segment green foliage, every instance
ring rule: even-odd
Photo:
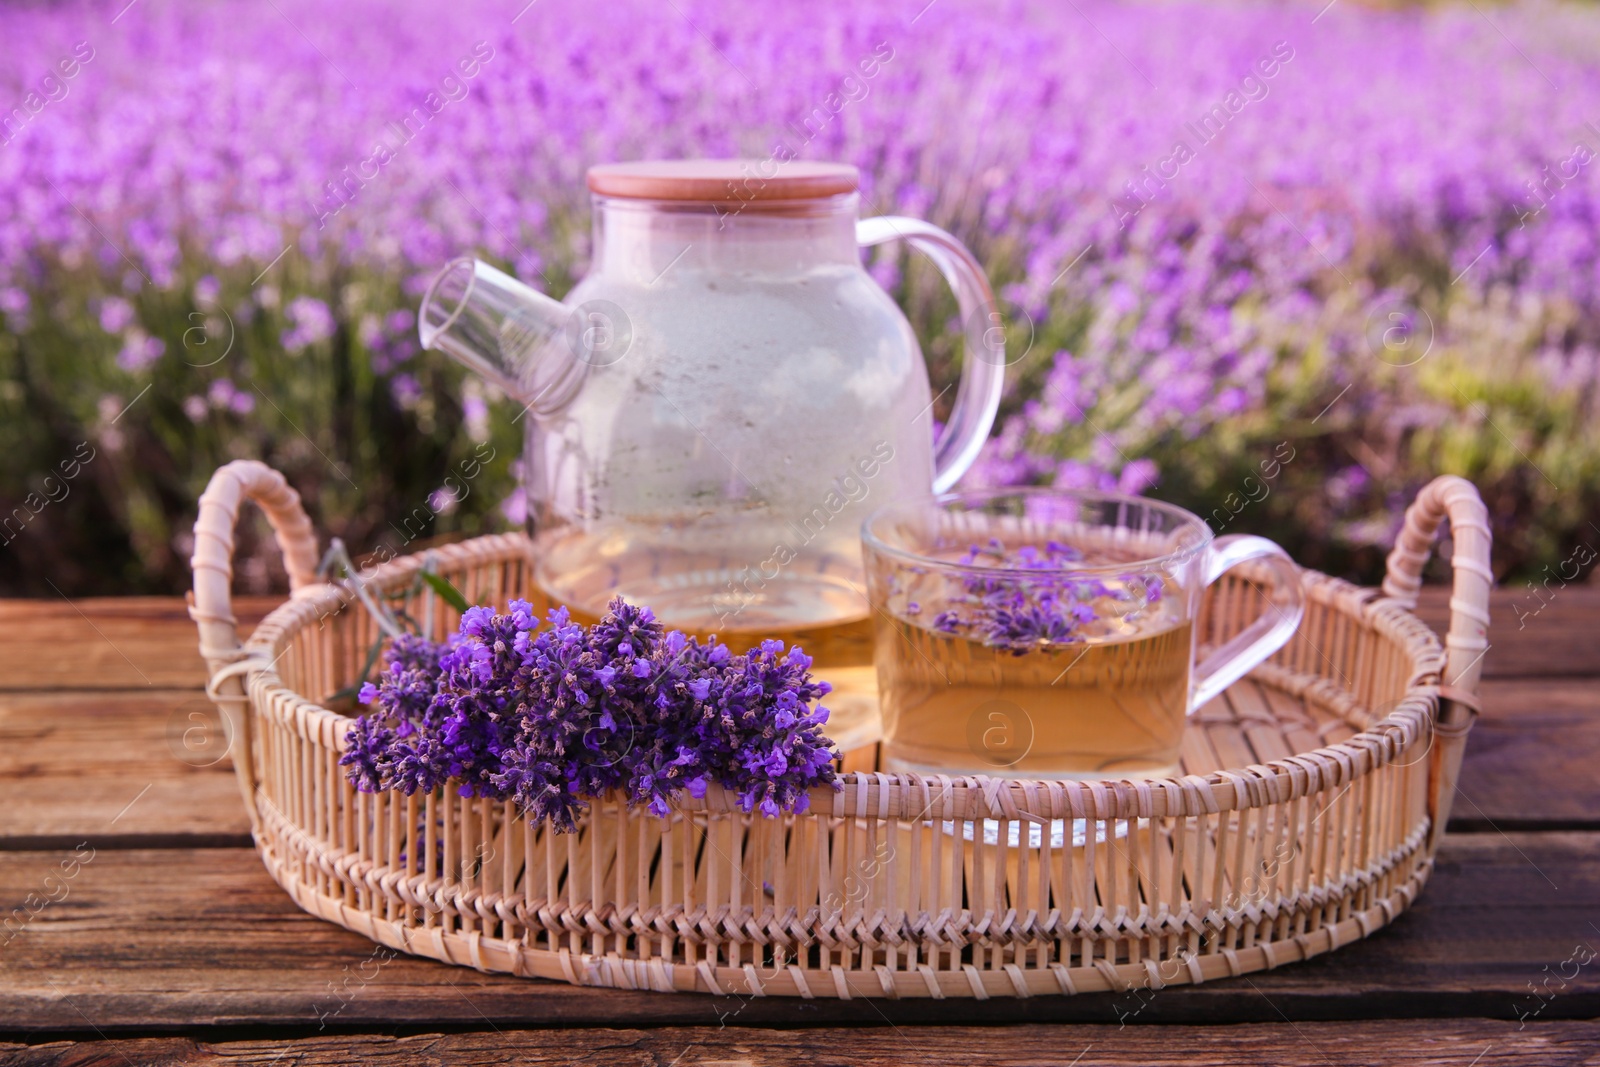
[[[255,287],[250,272],[223,272],[159,293],[143,285],[130,298],[139,328],[165,345],[165,352],[142,371],[119,369],[115,344],[97,318],[113,297],[97,272],[52,268],[29,320],[0,331],[0,501],[13,505],[9,541],[0,552],[0,589],[10,595],[174,593],[187,588],[195,503],[214,469],[236,458],[258,458],[283,471],[299,492],[320,533],[339,536],[362,550],[403,550],[440,535],[469,535],[504,526],[496,508],[511,491],[521,436],[508,415],[482,420],[488,438],[474,441],[462,403],[469,390],[464,373],[431,354],[410,360],[395,374],[375,371],[373,338],[363,339],[360,323],[412,303],[391,279],[296,272],[290,258]],[[279,580],[278,554],[260,521],[243,518],[237,572],[240,588],[264,591]],[[292,351],[282,340],[293,324],[285,309],[296,294],[328,300],[335,326],[329,335]],[[84,441],[93,454],[76,478],[63,482],[58,468]],[[415,380],[415,390],[396,388],[400,373]],[[390,349],[403,343],[397,334],[380,340]]]

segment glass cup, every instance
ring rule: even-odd
[[[1048,779],[1148,778],[1175,775],[1186,717],[1286,644],[1304,614],[1299,570],[1284,550],[1265,538],[1238,535],[1216,538],[1200,517],[1172,505],[1122,494],[1036,489],[966,492],[891,505],[872,514],[863,525],[864,556],[875,627],[875,656],[883,720],[885,770]],[[1231,568],[1248,562],[1261,594],[1262,612],[1196,663],[1197,621],[1204,589]]]

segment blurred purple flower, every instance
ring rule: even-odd
[[[119,334],[133,322],[135,317],[132,305],[127,301],[118,297],[109,297],[102,301],[99,314],[99,321],[102,329],[109,334]]]
[[[337,328],[336,320],[326,303],[313,297],[300,296],[293,299],[286,308],[286,315],[292,327],[282,334],[281,341],[286,350],[293,353],[331,337]]]
[[[378,316],[368,312],[359,321],[356,332],[358,340],[369,349],[374,349],[382,342],[384,334],[382,325]]]
[[[226,410],[238,415],[247,415],[254,411],[255,405],[254,397],[248,392],[238,389],[229,379],[218,379],[209,386],[207,397],[212,407],[222,410]]]
[[[142,372],[162,356],[166,349],[165,342],[158,338],[151,337],[134,328],[127,336],[123,346],[116,359],[117,365],[125,371],[132,373]]]
[[[420,384],[414,376],[404,373],[393,375],[390,384],[391,392],[398,406],[404,409],[413,408],[422,396],[422,389]]]
[[[525,523],[527,516],[527,505],[525,491],[520,486],[511,492],[500,505],[500,511],[508,523],[515,527],[520,527]]]
[[[448,487],[440,487],[430,494],[428,500],[429,507],[436,515],[447,514],[453,511],[460,501],[460,497]]]
[[[1153,461],[1146,459],[1137,459],[1124,466],[1118,476],[1117,487],[1118,491],[1133,494],[1140,494],[1158,481],[1158,469]]]
[[[1335,472],[1326,482],[1328,496],[1340,507],[1346,506],[1361,496],[1371,483],[1371,478],[1365,468],[1359,465],[1352,465]]]

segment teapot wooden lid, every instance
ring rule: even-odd
[[[595,194],[612,197],[680,201],[718,202],[787,201],[823,198],[855,192],[859,183],[858,168],[845,164],[796,161],[780,162],[770,159],[644,161],[595,165],[587,171],[587,187]]]

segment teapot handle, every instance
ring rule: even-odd
[[[1004,329],[990,285],[982,269],[970,251],[950,233],[921,220],[899,216],[879,216],[857,222],[857,243],[864,248],[902,239],[932,259],[957,297],[966,338],[966,350],[961,379],[949,422],[935,449],[934,493],[942,493],[951,489],[976,459],[992,427],[1002,395],[1006,359]]]

